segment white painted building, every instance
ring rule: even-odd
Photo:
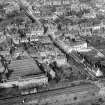
[[[46,76],[42,74],[43,75],[39,75],[37,76],[24,79],[22,79],[11,81],[5,82],[0,84],[0,87],[5,88],[9,88],[14,86],[12,85],[18,86],[20,90],[21,89],[31,87],[35,86],[33,87],[38,86],[49,84],[48,83],[48,77],[46,77]]]
[[[81,42],[77,43],[75,45],[75,43],[69,46],[69,52],[74,51],[80,51],[82,49],[86,49],[87,47],[87,42]]]
[[[48,78],[44,75],[39,75],[41,76],[37,76],[32,78],[28,78],[23,80],[19,80],[18,84],[19,88],[23,88],[28,87],[37,86],[46,85],[48,82]]]

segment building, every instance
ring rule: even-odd
[[[92,49],[91,51],[87,52],[79,52],[81,53],[84,58],[85,56],[86,61],[90,64],[93,65],[97,64],[97,62],[101,62],[105,60],[104,55],[102,53],[97,51],[98,50]]]
[[[16,86],[20,89],[26,89],[35,87],[43,85],[48,83],[48,79],[46,75],[44,75],[44,74],[39,68],[36,62],[32,59],[29,58],[27,59],[12,61],[9,65],[8,68],[10,73],[8,77],[7,82],[3,83],[0,84],[0,87],[3,88],[7,88]]]
[[[44,0],[44,5],[67,5],[79,2],[79,0],[51,0],[53,1],[49,0]]]
[[[22,79],[18,81],[18,84],[16,85],[18,85],[20,89],[26,89],[30,88],[35,87],[46,85],[48,84],[48,80],[47,76],[46,76],[42,74],[41,75],[37,75],[34,77],[30,77],[22,80]]]
[[[73,51],[71,54],[72,54],[72,56],[80,62],[82,63],[80,64],[84,64],[87,68],[91,70],[93,75],[97,76],[95,77],[99,77],[103,76],[103,73],[101,69],[99,69],[101,68],[97,66],[96,63],[92,64],[92,61],[89,61],[88,57],[84,56],[80,56],[82,55]],[[101,57],[100,60],[102,60]],[[91,58],[90,57],[90,59],[91,59]],[[97,61],[96,60],[96,62],[97,62]]]
[[[44,31],[43,26],[41,25],[35,24],[31,24],[28,26],[28,30],[29,30],[26,34],[26,36],[32,38],[30,37],[36,36],[34,37],[38,36],[42,36]]]
[[[62,15],[66,12],[66,8],[65,8],[62,6],[56,6],[56,13],[55,11],[56,15]]]
[[[58,67],[64,66],[68,64],[67,61],[67,59],[66,58],[62,58],[65,56],[62,57],[61,55],[58,59],[58,56],[55,60],[56,63]]]
[[[10,76],[9,78],[10,80],[17,77],[18,78],[19,78],[29,75],[36,75],[42,73],[40,69],[38,67],[34,60],[30,58],[26,59],[20,60],[11,61],[11,63],[8,68],[11,70],[13,70],[13,71]]]
[[[87,42],[83,41],[74,41],[70,40],[72,41],[68,40],[64,40],[63,42],[69,47],[69,52],[74,51],[79,51],[80,50],[88,47],[87,44]]]
[[[3,88],[10,88],[16,86],[20,88],[18,89],[26,89],[35,88],[35,87],[44,85],[48,84],[48,78],[44,75],[38,75],[34,77],[31,77],[23,79],[16,80],[10,81],[5,82],[0,84],[0,87]]]
[[[43,36],[45,35],[41,36],[38,36],[38,41],[44,44],[51,44],[52,43],[49,37],[47,36]]]
[[[52,0],[54,1],[49,0],[45,0],[44,3],[44,5],[61,5],[61,1],[63,0]]]
[[[77,42],[73,44],[71,44],[72,49],[71,47],[71,50],[79,51],[78,50],[82,49],[87,48],[87,43],[85,42]]]

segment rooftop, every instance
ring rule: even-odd
[[[41,71],[34,60],[30,58],[28,59],[27,59],[12,61],[9,65],[9,69],[13,71],[12,72],[9,77],[10,80],[15,78],[19,79],[17,78],[28,77],[26,76],[41,74],[42,72]]]
[[[75,40],[75,39],[71,39],[71,38],[64,38],[62,36],[59,39],[61,39],[66,44],[72,46],[82,45],[82,44],[87,43],[85,41],[82,41],[82,40]],[[61,38],[62,38],[62,39]]]
[[[104,55],[100,52],[99,52],[94,49],[90,50],[92,51],[86,52],[81,52],[81,54],[82,54],[87,57],[87,58],[93,62],[101,61],[105,60]]]

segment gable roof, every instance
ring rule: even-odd
[[[26,76],[32,75],[36,75],[42,73],[35,61],[33,59],[29,58],[30,59],[25,59],[21,60],[11,61],[11,64],[9,64],[9,69],[12,70],[13,70],[13,71],[10,76],[9,79],[12,79],[17,77],[20,78]]]

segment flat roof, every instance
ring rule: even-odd
[[[21,60],[11,61],[11,62],[8,67],[11,71],[11,73],[9,77],[9,79],[13,79],[17,77],[18,78],[24,77],[25,75],[25,77],[28,76],[42,74],[42,72],[35,61],[33,59],[29,58],[30,59],[25,59]]]

